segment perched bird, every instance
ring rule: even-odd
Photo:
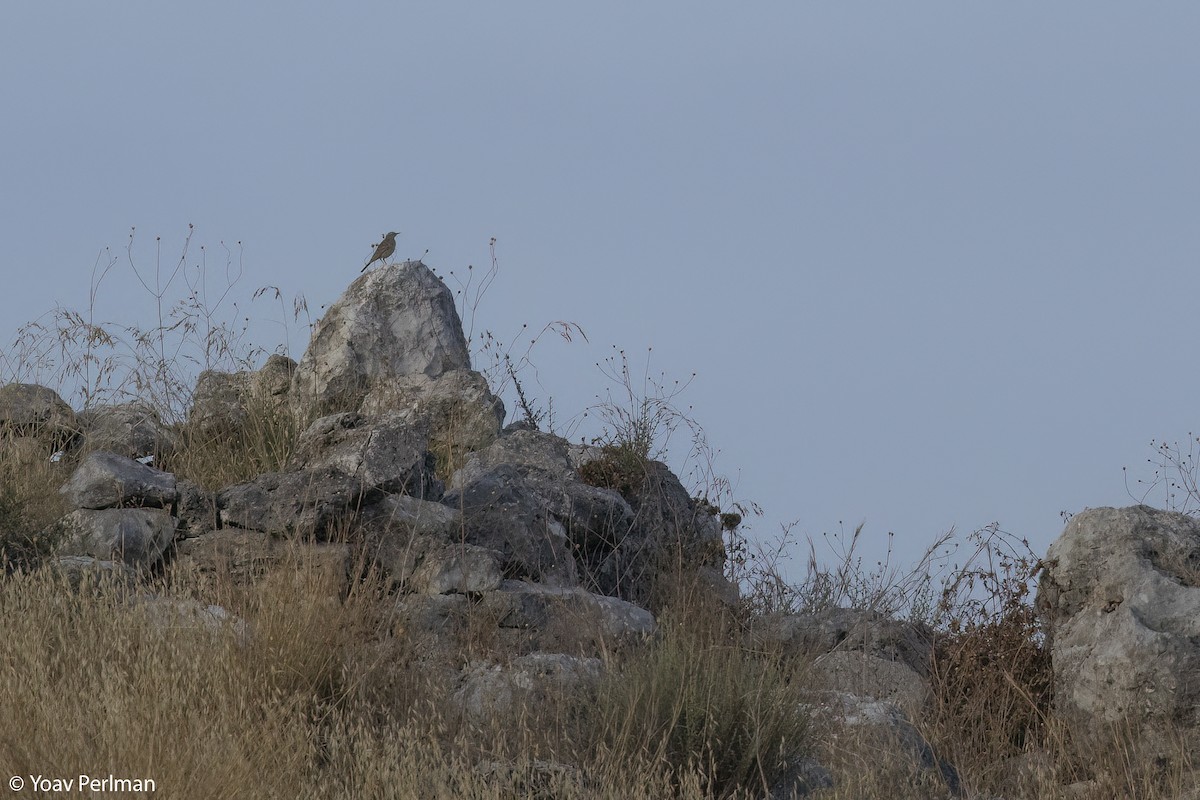
[[[390,232],[383,236],[382,240],[376,247],[373,254],[370,259],[360,272],[364,272],[370,265],[379,260],[385,260],[394,253],[396,246],[395,238],[399,232]]]

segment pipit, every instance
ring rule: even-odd
[[[390,232],[383,236],[382,240],[376,247],[373,254],[370,259],[360,272],[364,272],[372,264],[376,261],[383,259],[386,265],[386,259],[394,253],[396,247],[395,238],[399,232]]]

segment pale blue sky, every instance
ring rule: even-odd
[[[487,263],[489,237],[497,236],[501,275],[481,306],[479,323],[506,337],[557,318],[581,324],[592,344],[548,344],[537,352],[542,386],[564,416],[585,407],[605,385],[595,366],[615,343],[636,354],[654,347],[653,368],[696,379],[685,396],[745,495],[766,508],[755,530],[769,535],[788,519],[809,535],[864,521],[877,542],[894,530],[900,548],[919,548],[952,525],[968,530],[995,521],[1043,549],[1061,529],[1060,511],[1129,503],[1122,466],[1146,478],[1151,438],[1182,439],[1199,424],[1194,316],[1200,281],[1200,5],[1179,2],[847,3],[402,3],[117,2],[6,3],[0,31],[0,211],[5,283],[0,305],[3,335],[57,303],[82,307],[95,255],[106,245],[119,251],[136,225],[144,259],[156,234],[174,254],[190,222],[211,254],[221,241],[244,243],[243,295],[267,283],[305,296],[314,310],[340,295],[383,230],[400,229],[398,255],[421,256],[441,273]],[[115,271],[100,301],[106,310],[139,296],[127,271]]]

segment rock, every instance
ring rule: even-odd
[[[621,538],[595,542],[581,554],[586,564],[583,572],[591,588],[600,593],[617,596],[656,611],[666,601],[664,577],[697,576],[702,568],[713,568],[704,576],[707,583],[715,573],[719,578],[725,558],[724,541],[720,523],[708,507],[693,501],[675,475],[661,462],[637,459],[630,465],[622,465],[617,476],[605,467],[605,459],[611,458],[603,448],[587,448],[569,453],[588,482],[619,490],[634,512],[633,524],[627,534]],[[715,589],[718,598],[732,596],[737,589],[729,585]]]
[[[461,705],[469,719],[477,722],[494,718],[507,716],[522,708],[530,710],[544,706],[553,698],[593,689],[599,682],[602,672],[602,662],[597,658],[582,658],[561,654],[534,653],[515,659],[505,666],[482,663],[471,664],[464,669],[460,686],[454,694],[454,700]]]
[[[120,586],[129,587],[134,584],[136,572],[121,560],[103,560],[88,556],[60,556],[50,560],[47,565],[50,569],[56,569],[64,574],[73,590],[78,590],[85,585],[97,586],[110,581]]]
[[[930,691],[929,683],[913,669],[902,662],[875,657],[862,652],[836,651],[821,655],[813,662],[810,677],[814,684],[822,688],[872,698],[891,703],[911,715],[917,715],[926,704]]]
[[[117,507],[170,507],[178,497],[174,475],[150,467],[126,457],[109,452],[93,452],[83,461],[60,491],[74,508],[97,509]]]
[[[462,489],[447,493],[442,503],[461,512],[464,542],[501,552],[503,577],[529,580],[555,586],[572,586],[577,584],[577,572],[565,529],[538,501],[537,494],[514,466],[502,465],[490,470]]]
[[[156,411],[144,402],[132,402],[121,404],[97,406],[80,412],[77,416],[84,438],[84,447],[88,452],[107,451],[132,459],[150,456],[157,458],[170,453],[175,447],[177,437],[171,429],[163,424]]]
[[[1048,630],[1056,712],[1078,731],[1098,733],[1114,725],[1136,725],[1138,739],[1149,755],[1168,760],[1200,744],[1200,656],[1200,521],[1182,514],[1138,506],[1120,509],[1100,508],[1077,513],[1048,550],[1036,602]]]
[[[879,612],[857,609],[830,608],[811,613],[770,615],[756,622],[755,631],[764,641],[782,646],[791,653],[817,656],[833,652],[860,652],[881,660],[904,664],[922,678],[928,677],[932,654],[933,632],[923,625],[899,621]]]
[[[62,447],[77,435],[78,425],[74,411],[52,389],[32,384],[13,383],[0,387],[0,433],[15,437],[24,436],[33,437],[43,442],[49,447]]]
[[[497,590],[485,593],[480,600],[480,608],[494,615],[499,627],[533,631],[542,636],[557,634],[575,639],[587,636],[613,644],[641,643],[657,634],[657,624],[651,612],[616,598],[592,594],[581,588],[558,588],[507,579]]]
[[[208,491],[185,479],[176,479],[177,500],[174,509],[177,520],[177,536],[184,538],[198,536],[216,530],[220,524],[215,493]]]
[[[823,728],[836,730],[835,739],[850,735],[858,739],[855,751],[877,753],[879,760],[895,760],[902,774],[907,772],[913,787],[928,791],[943,789],[953,798],[965,795],[957,770],[952,764],[938,757],[933,748],[899,707],[891,703],[847,693],[831,693],[824,696],[822,704],[813,708],[815,718]],[[931,798],[938,795],[923,794]]]
[[[423,263],[411,261],[374,270],[356,279],[316,325],[308,348],[293,378],[293,392],[301,414],[310,418],[357,409],[374,386],[417,374],[434,379],[451,370],[470,370],[470,356],[452,293]]]
[[[177,571],[190,572],[207,585],[222,581],[238,587],[250,587],[270,570],[284,564],[301,564],[328,577],[330,584],[340,591],[348,586],[350,551],[346,545],[335,543],[290,542],[279,540],[265,533],[234,528],[227,528],[177,542],[173,566]]]
[[[439,475],[449,475],[459,468],[469,454],[487,447],[497,438],[505,413],[503,403],[492,394],[483,376],[471,370],[453,370],[434,378],[423,375],[407,376],[376,384],[363,399],[361,406],[362,412],[377,415],[395,415],[407,424],[426,432],[430,450],[437,456]]]
[[[223,489],[216,495],[221,526],[263,531],[279,536],[314,536],[319,539],[335,538],[347,531],[365,499],[360,478],[346,475],[332,468],[289,473],[265,473],[252,480]]]
[[[634,512],[628,503],[614,490],[592,486],[581,481],[568,455],[568,443],[562,438],[541,432],[518,429],[497,440],[486,449],[469,456],[464,466],[453,475],[449,487],[459,490],[478,480],[492,469],[503,466],[515,468],[531,493],[532,502],[546,509],[565,529],[584,582],[600,590],[612,587],[600,581],[589,581],[592,568],[600,568],[613,549],[613,543],[622,542],[630,535],[634,524]]]
[[[198,378],[188,418],[188,427],[193,436],[221,438],[239,434],[251,420],[257,419],[259,425],[269,425],[290,412],[289,398],[292,376],[296,368],[295,362],[281,355],[272,354],[260,370],[230,373],[208,370],[202,372]]]
[[[59,523],[64,533],[64,542],[60,549],[60,555],[90,556],[103,561],[118,560],[135,567],[148,567],[159,561],[174,535],[174,520],[165,509],[106,509],[100,510],[80,509],[67,514]]]
[[[353,412],[345,412],[320,418],[311,424],[300,436],[288,466],[289,470],[334,470],[357,478],[365,490],[407,494],[419,498],[437,500],[443,495],[442,485],[434,476],[434,458],[426,449],[427,441],[421,431],[405,424],[396,414],[370,421],[364,415]]]

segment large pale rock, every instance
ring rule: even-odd
[[[320,539],[336,537],[347,531],[365,500],[361,479],[329,467],[320,469],[286,473],[264,473],[253,480],[225,488],[217,494],[217,507],[222,526],[261,531],[281,536],[314,536]]]
[[[1200,744],[1200,612],[1200,521],[1182,514],[1137,506],[1126,508],[1096,508],[1076,514],[1048,550],[1036,600],[1047,626],[1055,681],[1055,710],[1082,732],[1098,730],[1108,723],[1138,726],[1141,744],[1166,759],[1183,752],[1179,743]]]
[[[375,385],[418,374],[434,379],[451,370],[470,370],[470,356],[452,293],[423,263],[411,261],[374,270],[358,278],[330,308],[316,326],[308,348],[294,376],[293,389],[301,412],[311,418],[337,412],[358,410],[364,398]]]
[[[100,510],[80,509],[67,514],[59,523],[64,537],[59,554],[65,556],[89,556],[102,561],[118,560],[133,566],[148,567],[159,561],[174,536],[174,521],[168,511],[160,509],[106,509]]]
[[[169,427],[163,424],[157,412],[149,405],[142,401],[121,404],[96,406],[80,412],[77,416],[84,438],[84,448],[89,451],[106,451],[134,459],[149,456],[159,457],[168,454],[174,449],[177,437]]]
[[[364,489],[403,494],[436,500],[442,496],[442,485],[434,476],[434,459],[426,448],[426,438],[420,430],[406,424],[396,414],[373,420],[354,412],[345,412],[317,419],[301,434],[289,465],[289,470],[332,469],[359,479]]]
[[[126,457],[109,452],[102,451],[92,453],[83,461],[60,491],[74,508],[99,509],[118,507],[170,507],[178,497],[174,475],[150,467]]]
[[[70,441],[77,433],[78,425],[74,411],[52,389],[32,384],[13,383],[0,387],[0,432],[8,435],[33,437],[52,446],[61,446]]]

